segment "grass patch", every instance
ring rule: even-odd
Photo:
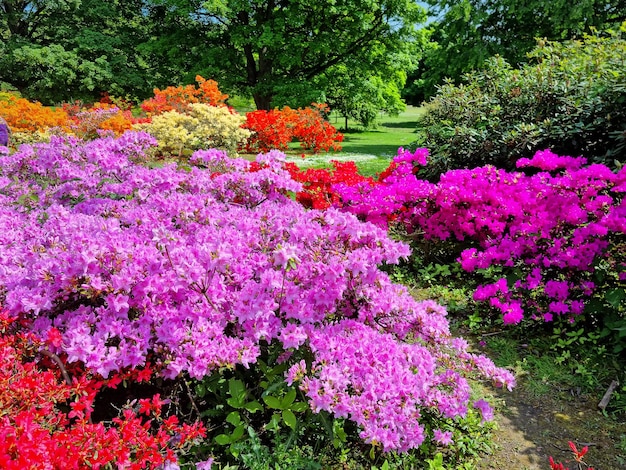
[[[361,129],[356,122],[351,120],[348,121],[348,131],[340,130],[345,134],[341,152],[333,152],[314,154],[303,153],[298,142],[292,142],[287,153],[287,160],[295,162],[300,168],[327,168],[331,160],[346,161],[355,161],[360,173],[366,176],[374,176],[387,168],[392,159],[396,155],[399,147],[408,147],[415,139],[415,132],[418,117],[424,112],[423,108],[408,106],[406,111],[395,117],[387,116],[382,116],[379,120],[377,128],[369,130]],[[343,118],[335,113],[331,113],[330,122],[338,128],[343,125]]]
[[[344,140],[342,144],[342,153],[367,154],[383,157],[391,158],[395,156],[399,147],[406,147],[415,140],[415,132],[418,118],[424,113],[424,108],[408,106],[405,112],[396,117],[383,116],[379,119],[377,128],[369,130],[363,129],[354,121],[348,120],[348,130],[340,129],[344,134]],[[342,118],[331,112],[330,122],[338,128],[343,125]]]

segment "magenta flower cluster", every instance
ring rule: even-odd
[[[402,224],[409,233],[432,240],[454,240],[470,246],[462,252],[459,260],[463,268],[469,272],[494,266],[502,266],[520,274],[512,284],[504,277],[477,289],[474,299],[488,302],[502,313],[504,323],[519,323],[526,314],[549,321],[557,314],[572,318],[583,311],[585,300],[595,291],[592,276],[594,262],[605,257],[612,238],[626,234],[626,167],[616,173],[601,164],[586,165],[586,159],[558,156],[549,151],[538,152],[532,159],[520,159],[517,167],[534,169],[534,174],[503,171],[492,166],[450,171],[442,175],[438,184],[419,179],[415,172],[425,163],[427,149],[419,149],[413,153],[400,149],[393,171],[378,185],[339,185],[334,188],[341,196],[345,209],[382,227],[392,222]],[[613,260],[612,270],[620,273],[623,281],[626,267],[622,262]]]
[[[0,299],[9,312],[33,318],[35,331],[45,337],[53,327],[62,333],[57,353],[65,353],[69,361],[80,361],[103,376],[126,367],[141,367],[149,359],[166,379],[186,374],[198,380],[222,367],[253,367],[266,343],[282,344],[287,362],[292,352],[305,347],[310,363],[296,361],[301,355],[293,354],[285,381],[299,386],[309,398],[313,411],[323,410],[359,423],[363,438],[388,450],[405,450],[419,446],[430,432],[419,423],[422,412],[447,417],[463,416],[471,405],[466,377],[476,374],[511,389],[515,379],[487,358],[469,353],[465,341],[451,337],[443,308],[432,302],[418,302],[377,267],[383,263],[395,263],[410,253],[407,245],[391,240],[384,230],[341,210],[307,210],[288,196],[301,189],[283,168],[284,154],[274,151],[258,157],[256,163],[232,158],[217,150],[197,151],[191,159],[192,168],[182,169],[171,163],[155,169],[144,164],[146,150],[155,143],[148,134],[128,132],[118,139],[102,138],[87,143],[54,136],[49,144],[22,146],[17,153],[0,155]],[[448,443],[449,435],[437,433],[439,441]]]

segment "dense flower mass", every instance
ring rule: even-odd
[[[480,287],[475,294],[475,300],[486,301],[502,312],[504,323],[519,323],[528,310],[533,316],[550,321],[556,315],[572,317],[583,312],[584,300],[592,294],[595,286],[591,279],[595,264],[600,258],[608,261],[623,281],[626,268],[626,259],[610,243],[611,238],[626,235],[626,167],[615,173],[605,166],[598,164],[587,165],[584,158],[560,157],[548,151],[539,152],[531,159],[519,159],[518,167],[533,170],[530,174],[511,172],[488,166],[473,169],[447,171],[436,184],[420,179],[415,174],[426,161],[427,149],[418,149],[415,153],[401,151],[380,184],[335,185],[332,189],[341,196],[344,209],[385,228],[388,223],[398,223],[409,232],[431,240],[451,239],[467,244],[460,257],[462,268],[469,272],[494,266],[501,266],[512,271],[510,276]]]
[[[470,403],[466,375],[476,373],[510,389],[515,382],[511,374],[494,366],[487,358],[469,353],[465,343],[450,337],[444,309],[433,302],[416,302],[403,287],[392,284],[378,265],[396,262],[410,253],[406,245],[389,239],[384,230],[337,209],[307,210],[288,196],[302,189],[284,168],[284,155],[277,150],[258,157],[256,162],[228,158],[221,150],[201,150],[192,155],[192,169],[182,170],[171,164],[151,169],[141,164],[146,148],[156,143],[148,134],[128,132],[118,139],[104,138],[85,143],[68,138],[53,138],[50,143],[22,147],[17,153],[0,156],[0,297],[9,314],[32,320],[35,335],[54,338],[50,348],[106,378],[120,370],[144,366],[149,354],[156,370],[166,379],[186,375],[200,379],[224,367],[253,367],[264,343],[281,343],[285,352],[306,349],[312,361],[289,363],[286,381],[297,384],[307,395],[313,410],[324,410],[359,423],[364,440],[379,444],[386,450],[405,450],[419,446],[426,437],[418,419],[424,410],[445,417],[464,416]]]
[[[176,416],[164,417],[161,413],[164,402],[157,396],[140,400],[140,407],[136,411],[127,406],[119,416],[114,418],[112,426],[91,422],[95,396],[106,385],[114,386],[115,381],[104,381],[86,372],[71,378],[65,371],[65,382],[56,364],[46,364],[46,343],[25,330],[23,325],[4,311],[0,312],[0,411],[0,468],[7,470],[20,470],[28,468],[72,469],[105,468],[115,464],[117,468],[140,469],[155,469],[177,462],[176,451],[184,449],[190,443],[206,434],[202,423],[180,424]],[[55,334],[51,336],[50,344],[56,342]]]
[[[297,140],[302,148],[316,152],[334,150],[341,150],[340,142],[343,141],[343,134],[339,133],[335,127],[327,121],[326,117],[330,111],[326,104],[313,103],[310,107],[294,109],[287,106],[281,109],[276,108],[270,111],[260,110],[247,113],[243,128],[248,129],[252,132],[252,137],[247,141],[245,148],[247,152],[252,153],[260,151],[265,152],[274,149],[287,150],[290,142]]]
[[[372,178],[365,177],[359,174],[358,169],[355,163],[351,161],[343,162],[331,160],[332,169],[324,168],[312,168],[301,170],[295,163],[289,162],[285,166],[293,179],[303,184],[302,191],[297,193],[296,198],[301,204],[308,208],[319,209],[325,209],[338,204],[340,200],[339,196],[332,188],[338,184],[352,186],[362,182],[368,182],[373,185]]]

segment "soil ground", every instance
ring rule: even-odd
[[[485,457],[476,470],[549,470],[549,456],[573,470],[580,468],[586,470],[586,466],[577,467],[568,445],[569,440],[577,444],[579,450],[585,445],[589,445],[589,450],[583,461],[596,470],[626,470],[626,417],[617,418],[603,415],[597,407],[598,401],[595,397],[579,395],[574,391],[558,391],[548,396],[532,396],[522,383],[511,392],[501,391],[495,395],[498,402],[496,419],[499,429],[493,434],[496,447],[493,454]]]

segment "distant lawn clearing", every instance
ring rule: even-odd
[[[330,160],[347,161],[355,161],[361,174],[374,175],[385,169],[396,154],[399,147],[408,147],[415,139],[414,132],[416,128],[418,117],[424,112],[423,108],[408,106],[405,112],[396,117],[384,116],[378,120],[378,128],[371,130],[359,130],[357,122],[348,120],[349,131],[342,130],[343,118],[331,113],[330,122],[345,134],[341,152],[320,153],[313,155],[309,154],[302,158],[301,154],[295,155],[288,155],[288,160],[296,163],[301,167],[327,167]],[[292,149],[297,152],[300,144],[292,143]]]

